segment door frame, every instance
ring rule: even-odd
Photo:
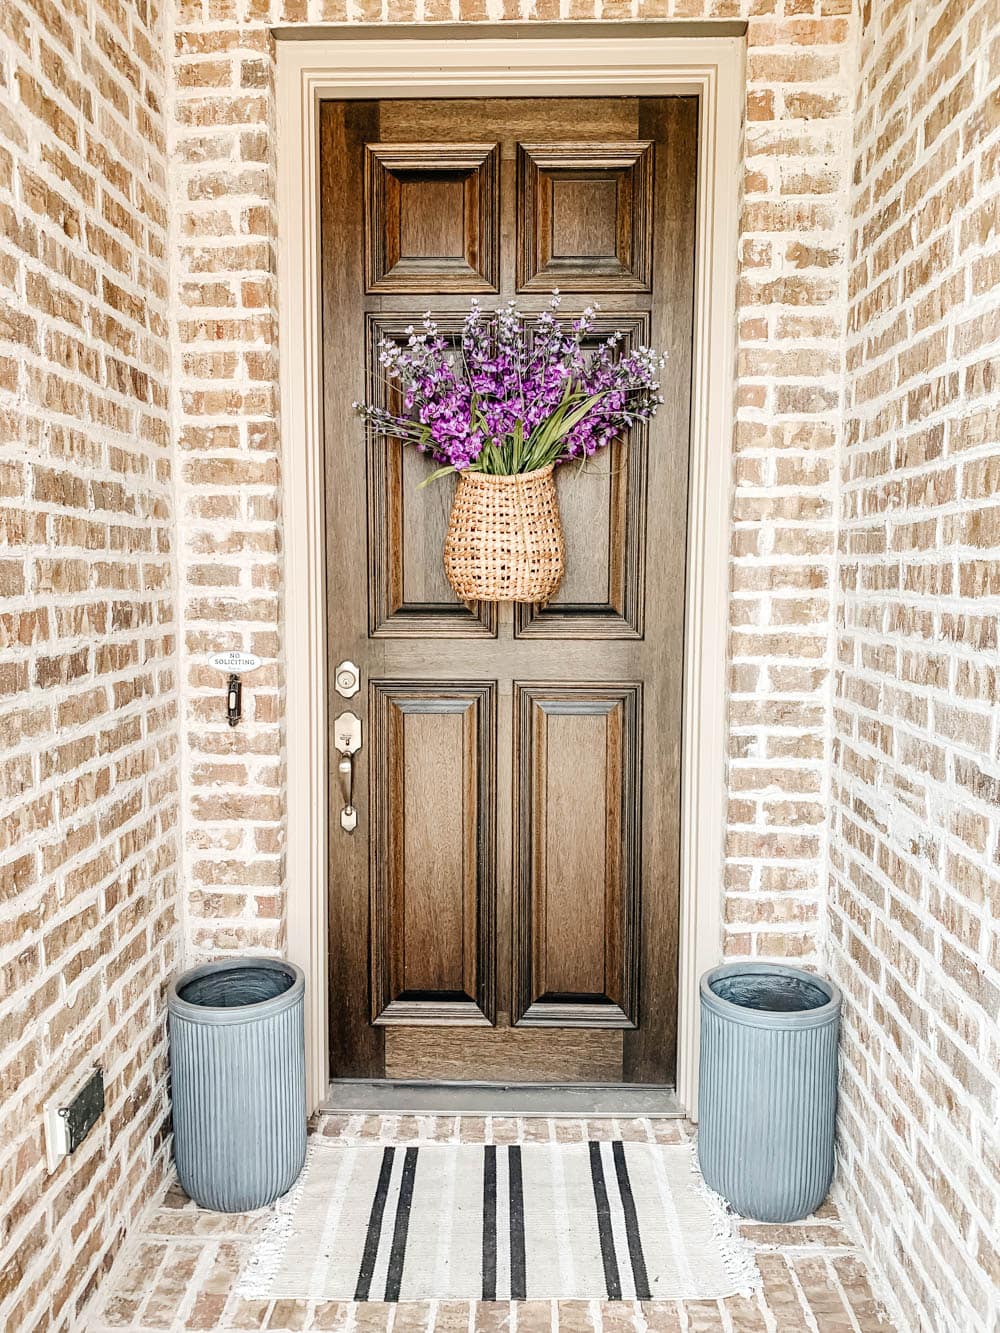
[[[318,146],[319,101],[328,98],[663,95],[695,95],[700,98],[689,514],[682,736],[677,1098],[689,1116],[697,1116],[699,975],[721,959],[726,788],[726,663],[732,434],[735,387],[736,280],[745,43],[742,36],[673,35],[670,25],[607,24],[536,30],[530,25],[504,29],[432,28],[426,37],[369,28],[277,30],[278,294],[284,549],[287,809],[287,955],[306,972],[306,1063],[309,1111],[316,1109],[328,1087],[326,628],[324,553]]]

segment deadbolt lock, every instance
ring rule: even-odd
[[[349,698],[358,692],[360,685],[360,668],[350,660],[344,660],[336,667],[334,681],[336,690],[342,697]]]

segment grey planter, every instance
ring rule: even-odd
[[[841,994],[836,984],[798,968],[768,963],[737,963],[712,969],[701,980],[701,1048],[699,1098],[698,1155],[704,1180],[741,1215],[767,1222],[790,1222],[812,1213],[827,1195],[834,1169],[834,1134],[837,1097],[837,1048]]]
[[[168,999],[174,1150],[179,1179],[187,1194],[203,1207],[223,1212],[247,1211],[265,1206],[291,1188],[303,1166],[306,1144],[304,1041],[304,974],[296,965],[275,959],[242,958],[203,965],[187,971],[170,985]]]

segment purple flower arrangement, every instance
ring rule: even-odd
[[[389,381],[399,388],[403,412],[398,414],[372,404],[353,404],[374,432],[411,444],[441,465],[427,480],[452,472],[472,471],[497,475],[524,473],[572,460],[584,462],[635,425],[650,420],[660,403],[658,376],[665,359],[648,347],[622,348],[623,335],[617,332],[592,348],[595,312],[591,306],[568,325],[558,317],[559,295],[555,292],[549,308],[529,322],[512,303],[488,314],[475,301],[464,322],[457,349],[452,347],[428,313],[419,332],[410,327],[405,347],[386,337],[379,342],[379,361]]]

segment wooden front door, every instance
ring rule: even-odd
[[[675,1061],[681,719],[697,104],[692,98],[330,102],[321,113],[321,190],[330,753],[329,918],[331,1072],[334,1077],[485,1081],[673,1083]],[[525,313],[544,309],[555,287],[563,293],[563,315],[599,303],[601,327],[667,352],[663,405],[652,426],[606,451],[587,472],[562,467],[557,484],[567,543],[567,574],[548,606],[462,605],[444,580],[441,553],[454,484],[449,477],[418,490],[431,464],[395,442],[365,439],[352,400],[390,393],[377,374],[376,343],[383,333],[399,338],[430,309],[445,332],[456,332],[475,294],[487,309],[514,298]],[[356,828],[343,830],[333,720],[347,711],[362,719],[363,747],[355,760]],[[346,660],[360,667],[360,690],[348,698],[337,692],[336,666]]]

